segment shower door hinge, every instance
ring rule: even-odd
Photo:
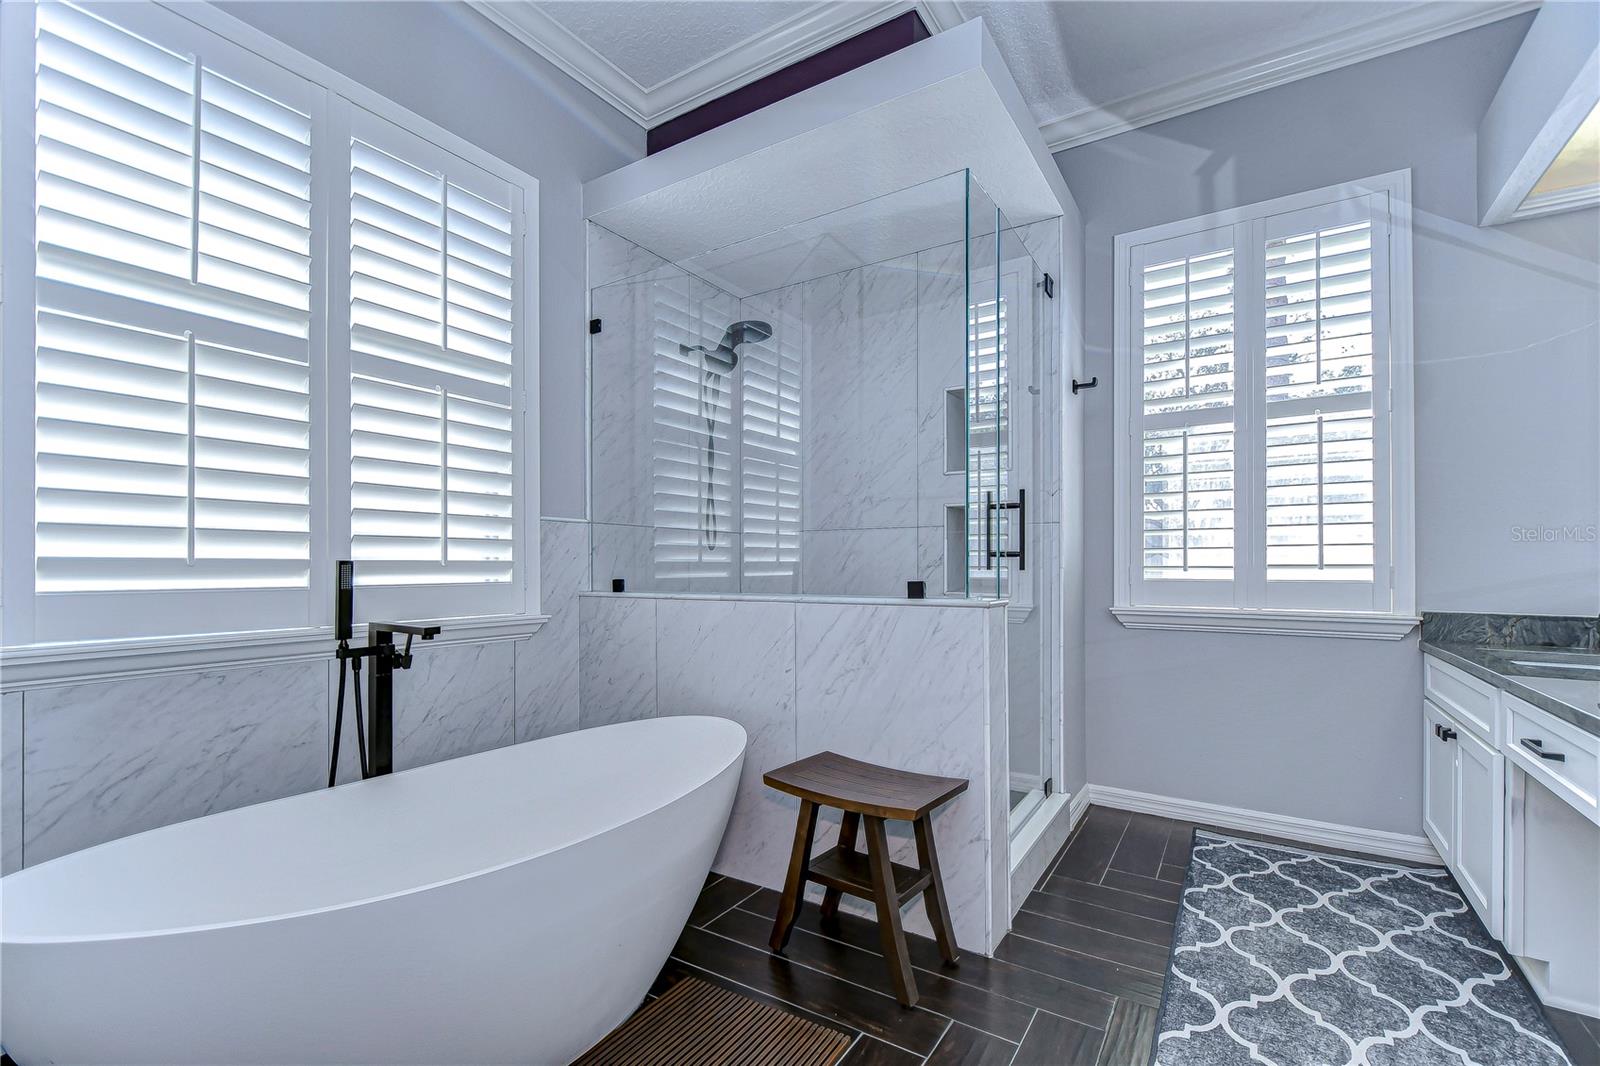
[[[1050,274],[1047,272],[1043,274],[1042,285],[1047,298],[1054,298],[1055,285],[1054,280]]]
[[[602,319],[598,318],[593,318],[589,320],[589,333],[592,335],[600,334],[602,331]]]

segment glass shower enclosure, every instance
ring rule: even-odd
[[[1056,557],[1059,406],[1053,280],[1038,260],[1059,253],[1059,221],[1046,219],[1015,228],[965,170],[672,263],[590,223],[590,384],[591,588],[662,594],[1007,600],[1012,806],[1023,814],[1048,788],[1048,715]]]

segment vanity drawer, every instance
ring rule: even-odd
[[[1496,726],[1499,689],[1430,655],[1424,655],[1424,685],[1425,695],[1491,744],[1498,744],[1499,736]]]
[[[1503,697],[1507,713],[1507,731],[1505,751],[1526,772],[1592,821],[1600,823],[1600,747],[1600,739],[1510,694]]]

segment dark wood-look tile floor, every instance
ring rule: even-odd
[[[907,935],[921,999],[910,1011],[896,1002],[873,922],[842,914],[837,932],[823,932],[815,905],[805,905],[784,958],[773,955],[766,948],[779,893],[730,878],[711,877],[652,993],[657,995],[688,974],[723,984],[850,1034],[854,1041],[842,1063],[851,1066],[1146,1066],[1150,1057],[1168,952],[1194,829],[1206,826],[1092,807],[1028,897],[993,959],[968,951],[957,968],[944,966],[932,939]],[[1600,1066],[1600,1023],[1552,1010],[1577,1066]]]

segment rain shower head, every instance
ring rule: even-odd
[[[772,337],[772,327],[768,322],[756,320],[741,320],[730,325],[717,348],[713,350],[698,346],[682,346],[684,351],[699,350],[706,356],[707,371],[726,375],[737,366],[738,359],[737,348],[745,343],[758,343]]]

